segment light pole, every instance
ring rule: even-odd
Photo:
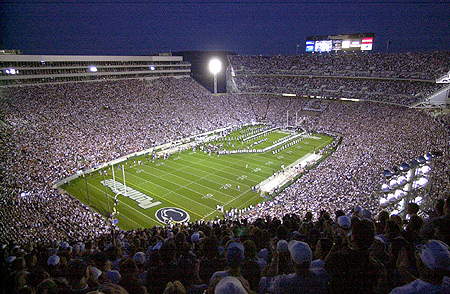
[[[402,163],[399,168],[395,167],[391,170],[384,170],[384,177],[389,182],[382,185],[382,191],[388,196],[380,199],[380,206],[383,208],[387,208],[390,204],[395,208],[395,212],[400,214],[405,218],[408,213],[407,210],[408,204],[413,200],[414,202],[418,201],[414,198],[413,192],[417,197],[417,190],[424,187],[428,184],[428,180],[425,176],[430,172],[431,168],[427,165],[432,159],[432,155],[428,153],[413,160],[409,163]]]
[[[221,68],[221,62],[219,59],[215,58],[209,61],[209,69],[212,74],[213,72],[214,78],[214,94],[217,94],[217,73],[220,72]]]

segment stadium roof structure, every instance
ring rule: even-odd
[[[423,100],[411,106],[413,108],[447,108],[450,104],[450,70],[448,73],[435,80],[437,84],[447,84],[447,86],[440,89]]]

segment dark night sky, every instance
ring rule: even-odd
[[[200,50],[232,51],[238,54],[296,54],[296,44],[300,44],[299,53],[304,53],[306,36],[371,32],[375,33],[374,52],[385,52],[387,40],[391,40],[390,52],[450,51],[450,1],[263,1],[142,1],[138,0],[98,1],[55,0],[45,1],[32,0],[26,1],[0,0],[1,37],[0,49],[19,49],[25,54],[71,54],[94,55],[149,55],[162,52]]]

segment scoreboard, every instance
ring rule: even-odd
[[[374,33],[362,33],[358,34],[336,35],[309,36],[308,36],[306,40],[306,52],[315,52],[322,53],[320,52],[343,51],[369,51],[373,49]]]

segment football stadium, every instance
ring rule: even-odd
[[[0,236],[2,259],[2,293],[120,293],[207,293],[346,293],[350,292],[389,293],[395,288],[409,285],[448,290],[450,267],[449,241],[450,185],[450,116],[449,112],[450,72],[450,53],[371,53],[373,34],[307,37],[305,54],[268,56],[229,54],[219,60],[220,68],[210,73],[214,78],[214,92],[192,77],[191,62],[173,54],[142,56],[27,55],[5,50],[0,56],[1,191]],[[217,73],[223,76],[226,92],[217,91]]]

